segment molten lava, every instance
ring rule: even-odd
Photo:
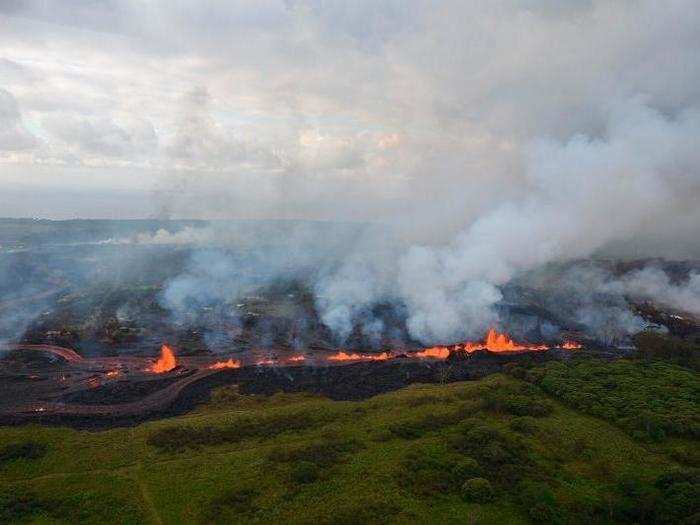
[[[571,341],[565,341],[561,346],[561,348],[568,350],[574,350],[581,349],[582,345],[579,343]]]
[[[241,362],[230,358],[226,361],[220,361],[213,364],[208,367],[210,369],[235,369],[241,367]]]
[[[387,352],[384,352],[380,354],[370,354],[348,353],[341,351],[326,358],[330,361],[381,361],[390,359],[395,356]]]
[[[498,332],[495,328],[489,329],[483,342],[473,342],[469,341],[449,346],[438,346],[425,349],[408,355],[411,357],[418,358],[426,358],[445,359],[449,356],[451,352],[463,352],[470,353],[480,350],[485,350],[496,353],[542,351],[550,349],[550,346],[542,344],[528,344],[516,342],[507,335]],[[567,341],[558,346],[563,349],[570,350],[582,349],[582,345],[576,342]]]
[[[442,346],[438,346],[436,347],[427,348],[421,351],[410,354],[412,358],[413,357],[425,358],[446,359],[450,354],[450,348]]]
[[[164,344],[161,348],[161,354],[159,358],[152,366],[149,370],[155,373],[162,373],[167,372],[173,370],[177,366],[177,362],[173,351],[168,345]]]
[[[464,348],[467,352],[472,352],[476,350],[481,350],[485,349],[494,353],[503,352],[539,351],[547,350],[549,347],[545,345],[530,345],[521,343],[517,343],[511,339],[508,335],[500,333],[492,327],[487,333],[485,343],[475,343],[469,342],[465,343]]]

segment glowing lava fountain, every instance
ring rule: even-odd
[[[210,369],[233,369],[241,367],[241,362],[237,360],[231,359],[226,360],[228,361],[220,361],[213,364],[208,367]]]
[[[161,348],[161,354],[159,358],[152,366],[149,371],[156,373],[164,373],[173,370],[177,365],[177,361],[174,353],[172,349],[167,345],[163,344]]]
[[[426,358],[445,359],[449,356],[451,352],[461,352],[472,353],[479,350],[485,350],[495,353],[511,353],[522,352],[543,351],[553,348],[562,348],[568,350],[574,350],[581,349],[582,345],[576,342],[568,341],[554,347],[542,344],[533,344],[519,343],[510,338],[507,334],[500,333],[494,328],[489,329],[483,342],[473,342],[469,341],[449,346],[438,346],[429,348],[410,354],[409,357]]]
[[[477,343],[467,342],[464,349],[468,352],[476,350],[485,349],[495,353],[500,352],[540,351],[546,350],[550,347],[546,345],[532,345],[517,343],[511,339],[507,334],[499,333],[496,329],[492,328],[487,331],[486,339],[484,343]]]

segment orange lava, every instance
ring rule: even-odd
[[[438,346],[425,349],[408,355],[411,357],[418,358],[427,358],[446,359],[452,351],[472,353],[478,350],[485,350],[496,353],[540,351],[548,350],[550,347],[543,344],[528,344],[516,342],[506,334],[499,333],[496,329],[492,328],[487,331],[485,340],[481,342],[466,342],[449,346]],[[582,349],[582,344],[571,341],[567,341],[558,346],[563,349],[570,350]]]
[[[159,359],[155,362],[149,370],[155,373],[164,373],[170,371],[176,367],[177,363],[174,352],[168,345],[164,344],[161,348],[161,355]]]
[[[237,360],[231,358],[226,361],[220,361],[213,364],[208,367],[210,369],[235,369],[241,367],[241,362]]]
[[[561,348],[568,350],[574,350],[581,349],[582,345],[579,343],[571,341],[565,341],[561,346]]]
[[[508,335],[500,333],[492,327],[487,333],[485,342],[479,343],[468,342],[464,344],[464,349],[468,352],[485,349],[494,353],[505,352],[536,351],[540,351],[547,350],[549,347],[545,345],[530,345],[521,343],[517,343],[511,339]]]
[[[450,350],[448,347],[440,346],[435,347],[427,348],[421,351],[409,355],[412,357],[427,358],[446,359],[450,354]]]
[[[341,351],[326,358],[330,361],[381,361],[390,359],[395,356],[387,352],[384,352],[380,354],[370,354],[348,353]]]

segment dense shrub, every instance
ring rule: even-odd
[[[108,522],[119,523],[140,523],[144,520],[140,510],[134,506],[130,500],[122,497],[96,493],[86,489],[74,494],[59,498],[52,495],[46,495],[14,487],[0,489],[0,523],[4,524],[8,523],[104,523]]]
[[[395,505],[391,503],[382,501],[371,501],[344,505],[336,507],[327,515],[319,515],[309,520],[304,520],[298,523],[306,525],[381,525],[392,522],[401,510]]]
[[[325,423],[324,419],[313,417],[307,413],[295,413],[293,414],[280,414],[256,418],[250,417],[241,418],[227,426],[217,427],[193,427],[187,426],[162,428],[152,433],[148,438],[147,443],[163,451],[178,452],[186,449],[230,443],[236,443],[248,438],[269,438],[290,431],[300,431],[318,427]]]
[[[48,449],[47,444],[31,441],[24,442],[8,444],[0,449],[0,464],[20,459],[37,459],[45,455]]]
[[[520,416],[522,417],[517,417],[512,420],[509,425],[511,429],[522,434],[528,434],[526,435],[534,434],[538,428],[536,419],[531,416]]]
[[[484,470],[493,474],[494,479],[505,484],[518,480],[532,469],[532,462],[529,449],[518,435],[505,432],[485,422],[469,423],[461,426],[458,433],[452,438],[452,445],[459,451],[466,454],[475,459]]]
[[[244,489],[224,494],[212,500],[204,514],[203,519],[204,523],[224,523],[239,522],[242,517],[250,518],[258,509],[255,500],[258,495],[256,491],[249,489]]]
[[[454,425],[462,419],[462,415],[460,411],[450,412],[452,413],[440,414],[430,414],[414,419],[408,420],[393,424],[388,426],[388,431],[395,436],[404,439],[415,439],[420,437],[429,432],[437,430]]]
[[[700,470],[681,470],[661,476],[655,481],[654,486],[661,492],[655,508],[655,519],[661,523],[672,523],[691,522],[694,516],[694,523],[700,522]]]
[[[428,497],[454,492],[464,480],[454,473],[455,459],[443,451],[425,446],[420,446],[409,451],[400,462],[400,467],[397,473],[397,480],[399,485],[409,490],[416,495]]]
[[[6,490],[0,493],[0,523],[9,523],[30,521],[32,518],[44,513],[48,510],[47,502],[32,493],[26,492],[19,492]]]
[[[657,362],[648,363],[623,361],[609,362],[595,359],[571,363],[550,363],[543,367],[544,376],[539,385],[547,392],[579,410],[608,420],[621,427],[637,439],[659,441],[670,435],[691,438],[700,438],[700,412],[696,409],[700,401],[700,377],[695,373],[672,364]]]
[[[452,473],[455,479],[462,480],[479,477],[483,471],[477,461],[469,457],[463,457],[452,468]]]
[[[301,460],[295,463],[292,467],[290,474],[292,481],[301,484],[307,484],[312,483],[319,479],[320,475],[320,469],[318,464],[308,461]]]
[[[558,521],[558,507],[556,499],[553,493],[546,483],[528,481],[520,484],[518,488],[518,498],[523,508],[527,514],[534,522],[541,523],[552,523]]]
[[[643,331],[636,335],[634,339],[638,354],[642,359],[649,360],[661,360],[665,362],[671,361],[683,366],[687,366],[691,368],[698,369],[700,362],[700,340],[697,338],[683,338],[657,332],[653,331]]]
[[[462,497],[467,501],[479,503],[485,503],[491,501],[494,496],[494,490],[492,485],[487,479],[481,478],[470,478],[461,485]]]
[[[309,462],[324,468],[328,468],[342,461],[346,455],[356,451],[363,447],[362,443],[354,439],[328,438],[323,440],[317,441],[298,447],[278,447],[272,450],[268,456],[269,461],[280,463]]]
[[[516,387],[508,385],[509,386],[499,386],[487,390],[483,393],[482,406],[487,410],[500,412],[518,416],[544,417],[548,415],[553,411],[553,406],[544,397],[539,389],[531,385],[523,385]]]

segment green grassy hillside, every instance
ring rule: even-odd
[[[99,523],[489,523],[680,522],[697,518],[698,484],[692,454],[677,453],[695,449],[697,436],[671,425],[662,425],[664,432],[641,435],[631,418],[620,417],[617,399],[630,399],[641,405],[659,393],[632,380],[618,380],[615,387],[619,395],[597,395],[598,404],[584,403],[594,392],[573,393],[598,381],[612,367],[627,367],[658,382],[667,380],[669,373],[689,426],[697,413],[698,376],[678,368],[676,374],[635,363],[604,363],[605,368],[587,374],[576,366],[599,366],[585,363],[563,370],[555,366],[514,372],[514,376],[493,376],[477,382],[416,386],[360,402],[336,402],[308,395],[280,395],[264,398],[239,395],[233,387],[217,391],[209,405],[185,416],[100,433],[34,426],[0,428],[0,522],[74,523],[79,521]],[[667,398],[663,410],[674,407]],[[598,405],[614,407],[601,412]]]

